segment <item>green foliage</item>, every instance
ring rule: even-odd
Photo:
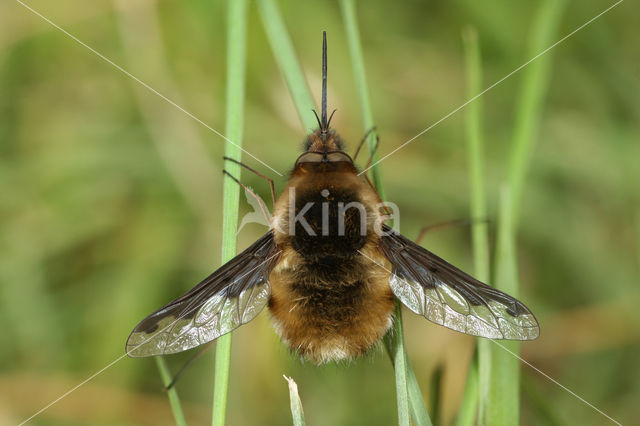
[[[515,124],[514,137],[509,164],[507,183],[501,192],[498,216],[496,260],[494,280],[496,287],[515,297],[519,296],[519,284],[515,238],[520,197],[524,184],[526,167],[538,126],[544,98],[549,80],[551,54],[537,58],[525,71],[521,94],[518,99],[514,118]],[[478,423],[483,424],[520,424],[520,362],[512,354],[492,346],[485,340],[480,340],[467,379],[467,386],[458,420],[460,424],[471,424],[473,407],[478,403]],[[471,216],[475,219],[483,218],[486,214],[484,179],[484,164],[482,142],[482,104],[479,98],[468,106],[466,129],[470,162]],[[553,43],[560,17],[566,2],[546,1],[541,3],[533,27],[528,57],[533,58]],[[466,60],[468,94],[470,99],[482,90],[482,79],[480,53],[476,31],[468,30],[464,36]],[[472,233],[475,272],[480,280],[489,281],[488,268],[488,240],[486,224],[473,224]],[[513,353],[519,353],[520,343],[506,341],[503,345]]]
[[[489,242],[487,216],[485,177],[485,161],[483,133],[483,99],[480,97],[468,105],[465,114],[465,132],[469,165],[470,215],[473,221],[471,228],[471,237],[473,256],[474,273],[475,277],[484,282],[489,282]],[[472,425],[483,421],[489,389],[488,385],[490,374],[490,342],[479,338],[476,343],[476,348],[467,375],[466,384],[457,418],[458,426]],[[466,77],[466,96],[470,100],[484,89],[481,55],[477,32],[472,28],[467,28],[463,35]],[[479,386],[482,381],[483,387]]]
[[[119,356],[128,332],[143,316],[187,290],[221,263],[224,140],[16,3],[0,7],[0,242],[0,316],[4,332],[0,349],[0,385],[12,391],[3,396],[3,421],[15,425]],[[547,53],[554,67],[531,71],[534,62],[381,163],[386,197],[402,208],[402,231],[412,238],[422,226],[468,216],[481,185],[491,229],[508,218],[497,209],[509,203],[500,190],[518,207],[511,212],[512,236],[499,240],[517,247],[519,295],[543,325],[540,340],[521,344],[522,357],[625,425],[635,422],[640,388],[637,306],[640,236],[637,160],[640,156],[636,18],[640,5],[625,1]],[[385,155],[475,95],[465,80],[465,51],[459,41],[460,29],[473,25],[483,52],[480,91],[536,54],[530,33],[543,34],[548,46],[607,7],[593,2],[536,2],[462,1],[451,3],[415,2],[391,9],[386,1],[358,2],[357,19],[370,105],[380,137],[380,155]],[[206,123],[225,134],[227,27],[227,2],[104,2],[31,6]],[[398,420],[394,377],[383,349],[354,364],[313,367],[293,359],[271,330],[265,314],[235,332],[228,392],[229,424],[291,424],[289,397],[280,377],[284,371],[301,385],[308,424],[394,424]],[[244,148],[282,173],[291,167],[303,136],[316,124],[309,113],[303,126],[261,23],[265,1],[247,11]],[[168,425],[176,423],[153,360],[123,359],[35,418],[33,424],[119,424]],[[319,84],[319,35],[324,28],[330,37],[330,103],[338,109],[333,122],[351,148],[361,139],[364,128],[360,83],[354,79],[350,30],[340,14],[346,3],[277,1],[299,62],[317,100]],[[436,364],[444,365],[440,420],[445,424],[474,417],[471,394],[489,395],[478,372],[492,370],[475,363],[465,377],[474,341],[405,312],[403,328],[416,376],[407,375],[410,412],[412,383],[426,389]],[[519,369],[526,392],[518,392],[520,407],[501,414],[520,417],[523,424],[602,424],[604,417],[531,369]],[[176,387],[190,425],[210,422],[212,363],[196,362]],[[479,278],[477,238],[461,228],[430,233],[424,246]],[[480,128],[483,158],[474,161],[467,127],[476,101],[482,101]],[[238,236],[238,247],[245,247],[265,230],[251,223]],[[260,180],[246,173],[241,178],[267,200],[269,191]],[[191,353],[164,358],[171,371],[177,371]],[[472,164],[484,165],[484,184],[476,180]],[[521,181],[521,187],[509,188],[512,177]],[[314,107],[310,96],[299,110]],[[247,162],[262,171],[261,165],[245,155]],[[490,351],[513,358],[497,346]],[[250,209],[241,201],[240,215]]]
[[[186,421],[177,391],[175,387],[172,387],[167,390],[168,397],[175,422],[177,426],[186,426]],[[170,371],[165,361],[164,357],[158,356],[155,359],[164,386],[167,387],[171,384],[173,379]]]
[[[241,146],[243,137],[244,115],[245,81],[247,14],[247,0],[228,0],[227,36],[227,65],[226,118],[225,135],[235,143],[225,142],[225,156],[240,161],[241,157]],[[214,391],[212,426],[223,426],[226,422],[226,416],[232,332],[217,339],[216,344]],[[239,207],[240,186],[231,179],[225,179],[223,186],[222,255],[222,263],[224,264],[235,256],[237,251],[237,235]],[[224,167],[233,176],[240,180],[241,166],[235,163],[229,162]]]
[[[500,207],[498,212],[497,241],[496,245],[494,282],[496,287],[515,297],[519,297],[519,277],[516,244],[516,234],[521,198],[529,162],[540,121],[543,104],[548,87],[550,70],[553,54],[549,53],[540,57],[523,70],[522,88],[516,103],[514,122],[514,132],[509,161],[507,182],[500,194]],[[520,344],[516,342],[504,342],[504,345],[511,353],[495,346],[490,349],[490,377],[488,397],[483,401],[486,405],[483,410],[486,416],[487,424],[515,424],[520,422],[520,361],[512,355],[520,353]],[[557,37],[557,29],[566,1],[546,0],[539,5],[530,37],[530,47],[526,56],[532,58],[551,45]]]
[[[294,101],[300,120],[303,124],[305,131],[308,132],[316,126],[315,120],[311,112],[314,108],[314,103],[294,50],[293,44],[290,38],[275,0],[258,0],[257,4],[261,14],[265,30],[274,55],[287,84],[290,94]]]

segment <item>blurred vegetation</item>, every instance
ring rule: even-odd
[[[122,354],[129,330],[146,314],[185,291],[220,264],[223,140],[17,3],[3,2],[0,8],[0,319],[4,325],[0,352],[0,424],[17,424]],[[522,300],[535,311],[543,332],[538,340],[521,345],[521,356],[623,424],[635,421],[640,390],[640,316],[636,313],[640,297],[640,171],[638,167],[640,108],[638,5],[625,2],[554,49],[550,86],[522,198],[517,244]],[[358,16],[371,101],[384,155],[466,101],[462,28],[476,27],[482,52],[485,88],[528,60],[525,40],[537,2],[407,2],[402,8],[378,1],[358,2]],[[32,1],[29,5],[217,130],[225,128],[225,1]],[[381,349],[354,363],[316,367],[293,358],[271,329],[266,313],[234,333],[228,413],[229,425],[290,424],[289,395],[282,373],[297,381],[308,424],[392,424],[397,420],[393,371]],[[469,216],[469,188],[463,112],[452,116],[382,163],[387,198],[400,206],[402,232],[413,237],[421,226]],[[154,425],[174,423],[154,361],[125,358],[33,420],[31,424]],[[273,57],[255,3],[249,9],[244,147],[277,170],[288,171],[306,134]],[[316,101],[320,90],[320,33],[326,28],[330,44],[329,105],[338,109],[333,123],[353,148],[362,136],[359,104],[338,2],[278,2]],[[428,401],[432,373],[442,365],[440,421],[448,425],[457,414],[474,340],[405,313],[407,352]],[[495,220],[500,180],[505,174],[512,131],[514,101],[521,77],[518,73],[483,96],[489,216]],[[522,419],[525,424],[608,424],[606,419],[528,367],[522,367]],[[205,356],[186,372],[177,385],[189,424],[209,424],[214,363]],[[428,235],[425,246],[466,270],[473,270],[468,228],[449,228]],[[570,3],[560,24],[560,36],[570,32],[610,5],[590,0]],[[239,247],[245,247],[266,229],[253,223],[239,233]],[[269,200],[268,188],[260,179],[245,173],[243,179]],[[191,354],[168,357],[169,367],[175,372]],[[246,157],[247,162],[266,174],[270,171]],[[251,210],[241,197],[241,214]],[[285,181],[275,176],[278,189]]]

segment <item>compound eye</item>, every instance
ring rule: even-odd
[[[300,164],[301,163],[318,163],[323,161],[323,154],[318,152],[308,152],[299,156],[297,160],[296,161],[296,165]]]
[[[327,161],[330,162],[347,162],[352,163],[352,159],[345,153],[341,151],[337,151],[335,152],[331,152],[327,154]]]

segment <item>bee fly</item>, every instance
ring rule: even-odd
[[[326,93],[326,35],[323,35],[323,83],[321,118],[316,117],[320,127],[306,138],[306,150],[296,161],[285,190],[275,203],[271,229],[248,248],[210,275],[188,292],[145,318],[133,330],[126,344],[127,355],[138,357],[169,354],[187,350],[211,341],[252,320],[267,306],[277,333],[288,346],[302,356],[316,363],[359,357],[372,348],[391,327],[396,297],[412,311],[438,324],[466,334],[495,339],[529,340],[538,337],[539,328],[535,317],[523,303],[477,280],[383,224],[388,217],[379,208],[380,198],[368,180],[360,176],[352,158],[345,152],[341,138],[330,126],[331,117],[327,118]]]

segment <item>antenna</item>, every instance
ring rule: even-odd
[[[322,60],[322,93],[321,116],[321,127],[324,133],[328,129],[327,114],[327,52],[326,31],[323,31],[323,37]]]

